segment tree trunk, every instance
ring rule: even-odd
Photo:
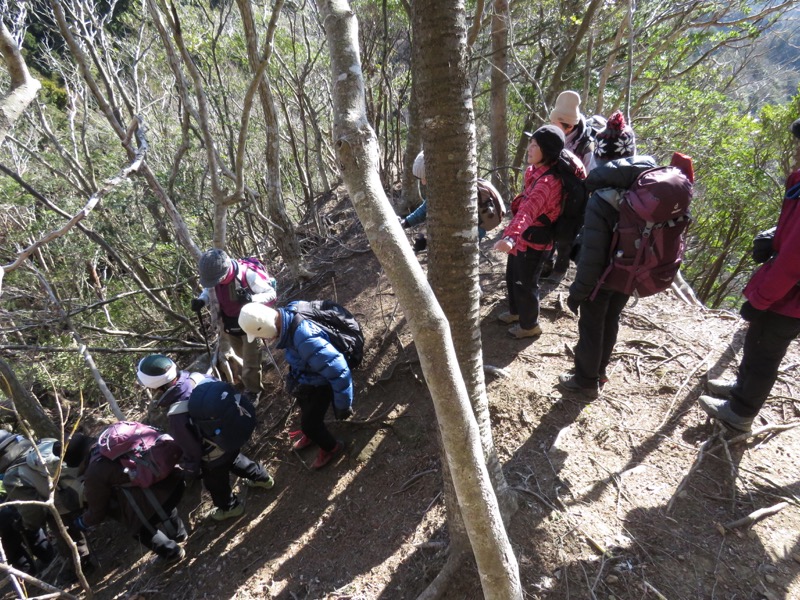
[[[510,21],[508,0],[495,0],[491,26],[491,85],[490,92],[491,96],[490,107],[491,112],[490,123],[492,170],[491,181],[502,194],[507,201],[512,195],[509,184],[508,160],[509,162],[508,144],[507,92],[508,84],[507,62],[508,46],[508,25]]]
[[[0,390],[10,399],[19,415],[28,423],[38,439],[47,437],[59,439],[61,435],[59,428],[52,421],[36,398],[31,395],[20,383],[10,365],[0,357]]]
[[[0,145],[3,142],[16,121],[35,98],[42,84],[36,79],[31,77],[24,59],[11,34],[2,21],[0,21],[0,53],[6,65],[11,80],[9,93],[0,100]]]
[[[522,597],[517,563],[506,534],[485,464],[477,426],[460,371],[447,321],[429,288],[421,269],[405,239],[381,185],[377,170],[378,148],[374,132],[367,121],[364,100],[364,83],[360,61],[356,18],[345,0],[317,0],[331,55],[334,108],[334,143],[343,179],[373,249],[391,282],[406,315],[419,352],[422,370],[430,389],[445,450],[458,500],[478,566],[485,598],[510,600]],[[436,33],[437,40],[455,43],[459,52],[464,52],[466,31],[463,4],[456,2],[424,2],[431,31],[422,37]],[[454,218],[474,224],[465,236],[472,247],[476,237],[475,190],[475,159],[473,150],[471,159],[453,176],[462,198],[471,196],[473,200]],[[471,101],[463,96],[461,111],[471,111]],[[467,301],[477,305],[477,293],[472,293]],[[454,18],[458,26],[456,36],[452,36]],[[474,144],[474,131],[467,143]]]

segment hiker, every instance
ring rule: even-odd
[[[194,390],[203,385],[214,384],[213,389],[221,394],[228,389],[221,382],[210,376],[178,370],[177,365],[168,357],[156,354],[143,358],[137,368],[137,378],[145,386],[162,392],[156,402],[159,407],[167,410],[169,433],[179,445],[183,453],[180,463],[181,473],[185,479],[190,480],[200,477],[211,496],[215,509],[211,516],[215,520],[219,521],[240,516],[244,511],[244,507],[233,492],[230,483],[230,473],[242,478],[248,487],[268,489],[274,487],[274,480],[262,464],[254,462],[239,451],[244,442],[236,440],[230,450],[224,449],[210,437],[205,437],[201,428],[193,421],[190,412],[190,399]],[[255,423],[255,409],[250,405],[249,410]],[[232,398],[239,394],[234,388],[230,387]],[[209,398],[213,401],[218,395],[212,394]],[[244,440],[253,432],[251,428]]]
[[[506,270],[506,281],[509,309],[497,317],[504,324],[514,324],[508,331],[511,336],[518,339],[541,336],[542,332],[539,322],[539,280],[546,254],[553,246],[551,224],[556,221],[561,211],[562,185],[560,177],[549,171],[558,159],[564,147],[564,134],[557,126],[546,125],[533,132],[527,151],[528,168],[525,173],[525,185],[523,193],[512,208],[514,215],[499,241],[494,244],[493,249],[508,254]]]
[[[500,224],[505,213],[505,205],[499,192],[488,180],[477,178],[476,183],[478,195],[478,214],[479,218],[478,235],[479,242],[486,237],[488,231],[493,229]],[[402,228],[410,228],[425,222],[427,217],[427,200],[423,199],[422,204],[406,217],[399,219]],[[414,161],[412,172],[420,181],[422,185],[427,185],[424,160],[424,152],[420,152]],[[418,253],[427,248],[427,240],[424,234],[417,234],[414,239],[413,247],[415,252]]]
[[[581,98],[578,93],[573,91],[563,91],[557,98],[555,105],[549,115],[550,123],[560,128],[565,136],[565,148],[578,156],[588,173],[594,165],[593,157],[596,145],[596,126],[600,130],[605,124],[605,120],[597,114],[588,121],[580,111]],[[556,237],[553,247],[546,259],[542,272],[542,277],[558,282],[566,275],[575,239],[580,229],[582,222],[569,229],[562,230]]]
[[[757,269],[743,291],[746,300],[740,310],[741,317],[749,323],[745,338],[742,357],[735,380],[717,379],[706,382],[709,394],[700,396],[699,405],[706,413],[730,429],[743,432],[750,431],[754,420],[766,401],[776,380],[780,364],[790,344],[800,333],[800,244],[800,168],[787,177],[785,195],[772,243],[772,256]],[[791,124],[791,133],[800,140],[800,118]]]
[[[620,219],[620,206],[624,191],[629,189],[644,172],[657,167],[655,159],[649,156],[636,156],[633,130],[625,123],[622,113],[617,111],[609,118],[607,128],[600,134],[597,155],[599,164],[587,177],[586,186],[592,194],[587,205],[582,242],[575,280],[570,286],[567,307],[578,316],[579,339],[574,351],[574,370],[560,375],[557,386],[563,391],[578,393],[591,400],[599,397],[600,390],[608,380],[606,370],[618,335],[620,315],[631,294],[619,290],[615,282],[604,279],[612,273],[609,259]],[[691,185],[683,170],[676,169],[675,174],[683,191],[691,191]]]
[[[314,444],[319,446],[319,452],[311,467],[319,470],[344,451],[344,441],[334,438],[323,422],[330,405],[337,420],[347,419],[352,414],[353,388],[352,374],[346,357],[332,342],[328,334],[313,321],[298,315],[299,302],[291,302],[286,307],[277,309],[254,303],[242,309],[239,320],[240,325],[250,339],[278,340],[277,348],[285,350],[285,356],[290,368],[285,383],[285,390],[296,398],[301,412],[301,433],[293,444],[293,450],[301,450]]]
[[[565,138],[565,148],[571,151],[580,158],[589,173],[595,148],[594,131],[590,123],[580,111],[581,98],[578,93],[570,90],[561,92],[557,98],[554,106],[549,115],[550,123],[558,127],[563,131]],[[602,117],[597,116],[592,118],[597,119]]]
[[[257,302],[273,305],[276,301],[276,287],[263,265],[257,259],[251,258],[233,260],[221,249],[212,249],[205,252],[201,257],[198,264],[200,283],[204,289],[200,295],[191,301],[191,310],[198,313],[208,304],[212,287],[219,305],[220,331],[220,348],[224,353],[229,346],[234,353],[242,359],[242,384],[257,405],[262,389],[261,355],[258,345],[247,342],[238,326],[237,319],[242,306],[249,302]]]
[[[47,501],[50,496],[50,484],[48,480],[61,468],[59,478],[55,485],[55,505],[71,539],[77,546],[81,567],[85,573],[92,571],[95,566],[90,553],[87,541],[80,528],[73,523],[82,508],[82,488],[80,466],[83,451],[93,443],[93,439],[77,432],[70,440],[62,462],[62,445],[58,440],[47,438],[40,440],[35,447],[31,444],[27,452],[5,471],[2,482],[10,501]],[[20,504],[17,508],[25,536],[31,544],[34,555],[46,563],[55,558],[56,552],[50,544],[45,533],[47,526],[53,531],[61,555],[71,564],[70,552],[62,538],[49,510],[42,506]],[[64,583],[76,580],[74,570],[68,566],[60,578]]]
[[[34,558],[38,558],[41,564],[47,565],[55,558],[56,553],[42,527],[30,530],[24,528],[22,518],[16,506],[3,506],[0,510],[0,538],[8,563],[20,570],[30,574],[35,574],[38,570]],[[3,485],[2,479],[9,467],[20,459],[32,448],[33,444],[23,436],[14,434],[7,430],[0,428],[0,502],[5,502],[8,498],[7,492]]]
[[[124,524],[132,536],[166,563],[177,562],[185,556],[185,551],[178,544],[187,541],[188,535],[176,508],[183,494],[185,483],[175,466],[181,450],[172,450],[171,467],[154,478],[156,482],[146,485],[135,482],[140,469],[143,475],[149,467],[143,466],[144,461],[151,463],[156,462],[148,457],[138,461],[121,450],[129,450],[139,445],[148,445],[143,440],[145,435],[152,432],[161,433],[145,425],[133,422],[118,422],[107,428],[85,452],[81,465],[81,471],[84,476],[85,511],[75,520],[75,526],[82,531],[88,531],[109,517]],[[119,444],[120,455],[114,459]]]

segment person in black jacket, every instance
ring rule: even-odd
[[[655,159],[649,156],[635,156],[635,143],[625,143],[626,139],[608,139],[600,164],[590,172],[584,183],[592,194],[587,204],[582,241],[575,280],[570,286],[567,304],[571,311],[579,315],[579,340],[575,348],[574,371],[559,375],[558,387],[564,391],[579,393],[591,399],[597,398],[601,387],[607,380],[605,371],[617,338],[620,315],[629,298],[628,295],[602,287],[593,295],[594,291],[608,263],[614,229],[619,219],[619,205],[623,192],[631,186],[642,172],[657,166]],[[615,130],[616,137],[633,137],[633,131],[626,125],[622,130]]]

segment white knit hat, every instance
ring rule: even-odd
[[[276,323],[278,315],[276,310],[263,304],[254,302],[243,305],[238,319],[238,323],[242,330],[246,333],[248,342],[252,343],[257,338],[264,338],[271,339],[277,337],[277,328]]]
[[[173,381],[177,376],[177,365],[169,358],[163,355],[157,354],[153,354],[142,359],[137,366],[137,377],[140,383],[146,387],[152,389],[157,389]]]
[[[417,156],[414,161],[412,169],[412,174],[420,180],[425,179],[425,172],[424,153],[422,150]]]
[[[574,126],[580,122],[580,108],[581,99],[578,93],[573,91],[564,91],[557,97],[555,105],[550,114],[550,119],[551,123],[563,122]]]

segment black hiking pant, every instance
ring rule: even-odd
[[[227,452],[212,461],[202,461],[202,476],[204,485],[210,493],[214,506],[223,510],[228,510],[234,507],[238,501],[232,490],[230,479],[230,474],[255,481],[265,481],[271,476],[262,465],[253,461],[236,450]]]
[[[168,518],[166,523],[157,515],[150,519],[150,523],[141,527],[134,537],[158,556],[167,559],[175,558],[181,551],[177,543],[187,540],[188,534],[175,506],[169,509],[170,501],[164,508]]]
[[[337,441],[325,426],[324,419],[329,407],[333,401],[333,390],[330,385],[318,386],[300,385],[294,393],[301,411],[301,431],[323,450],[329,452],[335,448]]]
[[[746,334],[743,351],[743,357],[738,370],[737,381],[731,392],[731,408],[737,415],[748,418],[756,416],[765,402],[777,378],[779,366],[790,344],[800,333],[800,318],[791,317],[768,311],[759,311],[750,323]]]
[[[25,530],[22,524],[22,519],[17,509],[12,506],[5,506],[0,511],[0,537],[7,560],[12,566],[27,573],[32,574],[36,572],[36,567],[31,552],[46,565],[56,556],[55,550],[49,541],[43,529]]]
[[[594,300],[586,299],[579,306],[579,339],[575,349],[575,381],[582,387],[591,388],[597,386],[601,376],[605,374],[618,335],[620,315],[630,296],[622,293],[600,288]]]
[[[540,308],[539,287],[539,281],[545,257],[546,251],[530,249],[515,255],[509,254],[507,259],[506,278],[509,312],[514,315],[519,315],[519,326],[524,329],[530,329],[538,325]]]

